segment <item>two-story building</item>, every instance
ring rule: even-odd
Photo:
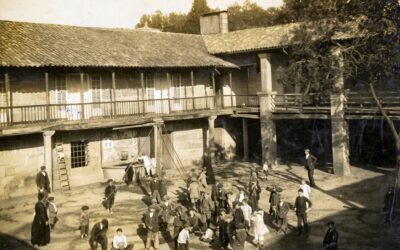
[[[333,160],[335,172],[339,174],[349,174],[347,123],[345,118],[344,93],[335,94],[327,104],[316,108],[294,89],[288,89],[277,83],[275,73],[278,67],[284,65],[286,61],[282,48],[289,45],[291,31],[296,28],[295,24],[228,32],[226,11],[207,14],[201,18],[201,35],[168,33],[145,27],[137,30],[94,28],[6,21],[0,21],[0,199],[12,197],[36,192],[35,174],[43,164],[52,177],[52,187],[58,190],[63,184],[65,174],[71,187],[102,181],[104,177],[104,170],[121,164],[121,157],[129,162],[144,154],[156,157],[158,166],[171,169],[174,165],[189,166],[201,163],[203,155],[210,147],[218,157],[231,158],[238,156],[247,159],[257,152],[262,153],[263,162],[272,166],[276,164],[276,134],[275,121],[281,119],[332,119]],[[61,171],[59,155],[63,156],[65,172]],[[336,39],[350,39],[345,34]]]

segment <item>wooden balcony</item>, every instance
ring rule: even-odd
[[[300,114],[304,117],[325,117],[329,118],[331,111],[330,97],[323,97],[317,94],[301,95],[303,94],[277,94],[273,96],[271,106],[274,114],[281,115]],[[345,114],[347,119],[361,119],[380,118],[381,114],[370,92],[347,92],[345,95]],[[400,118],[400,91],[398,92],[378,92],[377,94],[383,106],[390,116],[396,118]]]
[[[109,120],[127,117],[160,117],[168,115],[174,115],[189,114],[204,111],[212,111],[216,112],[224,110],[247,109],[254,108],[258,109],[259,104],[257,95],[224,95],[222,96],[209,96],[161,99],[136,100],[107,102],[89,103],[57,104],[51,104],[4,107],[0,107],[0,127],[8,127],[18,125],[49,124],[63,122],[75,122],[95,120],[93,121]]]

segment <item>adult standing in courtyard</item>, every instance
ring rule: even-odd
[[[331,221],[327,223],[328,229],[324,238],[323,243],[323,248],[329,250],[337,250],[338,246],[337,247],[338,241],[338,239],[339,235],[335,227],[335,225],[334,221]]]
[[[152,197],[152,199],[156,199],[157,203],[160,203],[161,201],[161,193],[160,195],[161,189],[161,182],[158,178],[158,175],[153,175],[153,178],[150,184],[150,188]]]
[[[310,184],[311,187],[315,187],[314,174],[315,165],[317,161],[317,158],[311,154],[309,149],[305,149],[305,168],[307,169],[308,173],[309,180]]]
[[[127,186],[130,186],[132,184],[134,173],[133,164],[131,163],[129,163],[125,169],[125,173],[123,179]]]
[[[107,250],[108,244],[107,245],[108,239],[107,240],[108,223],[108,219],[104,219],[100,221],[102,222],[95,223],[90,233],[90,237],[89,242],[91,249],[92,250],[97,250],[98,245],[100,244],[102,250]]]
[[[149,212],[145,214],[145,220],[144,220],[147,231],[147,236],[145,249],[150,249],[151,247],[151,243],[153,240],[155,250],[159,249],[159,225],[158,214],[154,206],[150,206],[149,208]]]
[[[45,166],[41,166],[39,171],[36,176],[36,184],[38,188],[38,189],[43,188],[49,193],[51,193],[49,177]]]
[[[111,179],[110,178],[107,182],[107,186],[105,190],[105,199],[104,197],[105,205],[106,209],[108,209],[109,213],[112,214],[112,208],[114,203],[115,197],[117,190],[116,186],[114,185],[113,184],[113,180]]]
[[[44,246],[48,244],[50,241],[50,230],[49,219],[47,213],[46,201],[42,193],[41,195],[41,192],[38,196],[39,200],[38,201],[35,205],[35,214],[31,229],[31,241],[32,245]]]
[[[298,234],[301,235],[302,233],[302,223],[304,226],[306,234],[307,232],[308,234],[308,229],[307,214],[312,205],[311,201],[303,195],[303,190],[299,188],[298,192],[298,196],[295,201],[294,208],[294,209],[296,213],[298,225]]]

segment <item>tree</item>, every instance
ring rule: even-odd
[[[186,29],[185,28],[186,33],[196,34],[200,34],[200,16],[211,11],[212,10],[208,7],[207,0],[194,0],[191,9],[187,15],[185,23]]]
[[[283,19],[298,22],[302,22],[294,32],[290,47],[286,50],[289,58],[288,66],[280,68],[279,81],[284,84],[298,84],[304,93],[321,93],[326,95],[339,90],[335,89],[335,81],[342,74],[347,84],[360,84],[366,87],[370,92],[378,109],[389,126],[393,137],[396,142],[397,160],[397,179],[400,179],[400,135],[393,120],[386,109],[382,104],[376,89],[385,87],[385,83],[391,79],[399,78],[400,52],[399,42],[400,12],[399,2],[395,0],[286,0],[281,10]],[[355,36],[351,39],[339,40],[335,39],[335,35],[341,32],[352,32]],[[400,180],[396,186],[400,189]],[[340,54],[331,53],[333,51],[340,52]]]

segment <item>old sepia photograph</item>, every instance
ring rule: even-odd
[[[0,250],[7,250],[304,250],[400,250],[400,0],[0,0]]]

